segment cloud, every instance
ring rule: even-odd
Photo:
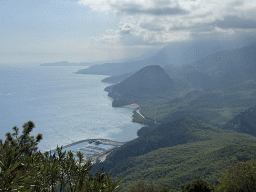
[[[127,24],[128,25],[122,26],[120,26],[119,29],[120,33],[125,34],[130,34],[132,30],[132,27],[131,26]]]
[[[215,26],[219,27],[223,29],[232,28],[249,29],[252,28],[256,28],[256,20],[254,19],[249,18],[249,19],[237,17],[238,16],[226,16],[222,19],[224,20],[216,20],[216,21],[211,24],[213,25],[217,25]]]
[[[189,12],[188,11],[179,6],[179,5],[178,1],[172,0],[173,1],[159,0],[121,0],[123,1],[115,0],[79,0],[79,4],[83,5],[88,6],[94,11],[109,12],[121,13],[123,14],[125,13],[129,15],[132,14],[139,14],[160,15],[171,15],[182,14],[186,14]]]
[[[112,36],[111,42],[116,42],[125,45],[136,45],[163,44],[175,41],[182,41],[199,36],[211,36],[214,38],[218,35],[220,36],[233,35],[237,33],[255,33],[256,23],[256,19],[255,15],[256,9],[256,1],[248,0],[163,0],[96,0],[79,0],[80,5],[88,6],[94,11],[103,12],[109,14],[113,13],[121,16],[120,22],[118,28]],[[102,37],[97,37],[97,41],[106,43],[104,34]]]
[[[174,7],[154,7],[146,8],[142,5],[129,3],[130,4],[113,4],[112,6],[119,12],[128,14],[128,15],[132,14],[136,14],[153,15],[157,16],[166,15],[181,15],[186,14],[189,12],[187,11],[182,9],[178,6]]]
[[[157,23],[153,22],[143,22],[145,23],[140,23],[140,27],[143,29],[146,29],[150,31],[165,31],[166,27],[165,29],[165,26],[163,26]]]

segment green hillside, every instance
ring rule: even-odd
[[[126,79],[119,83],[106,88],[105,90],[109,92],[108,95],[114,99],[112,105],[113,106],[117,107],[129,104],[136,102],[140,102],[140,100],[147,100],[148,98],[152,98],[161,97],[166,94],[170,94],[170,92],[174,91],[174,83],[163,69],[158,65],[153,65],[151,66],[147,66],[143,68],[137,72]]]
[[[105,162],[94,165],[94,171],[102,167],[115,178],[123,178],[122,186],[124,191],[135,185],[140,180],[157,184],[161,183],[176,190],[181,186],[200,178],[216,184],[224,168],[232,163],[235,159],[242,160],[248,160],[256,157],[256,136],[255,107],[256,100],[255,57],[255,44],[244,48],[228,51],[220,51],[199,60],[190,65],[179,67],[172,65],[165,66],[164,71],[158,65],[159,71],[152,66],[146,67],[119,83],[106,88],[113,100],[113,106],[120,106],[133,103],[139,104],[139,108],[134,111],[133,121],[146,125],[139,131],[139,138],[131,141],[113,151],[107,158]],[[157,90],[163,85],[168,85],[170,91]],[[148,90],[141,93],[142,87]]]
[[[217,184],[217,180],[220,176],[226,166],[231,164],[237,156],[241,155],[243,156],[239,159],[248,160],[256,157],[256,140],[254,137],[247,135],[240,135],[233,133],[235,134],[224,134],[217,139],[207,141],[195,142],[172,147],[164,148],[159,149],[138,157],[130,158],[118,164],[108,172],[115,177],[122,177],[123,179],[122,186],[126,188],[133,185],[139,180],[143,180],[148,182],[161,183],[173,189],[178,190],[180,186],[184,185],[196,179],[201,178],[205,179],[210,182]]]
[[[226,132],[216,128],[201,122],[202,121],[195,120],[188,118],[183,118],[185,119],[180,119],[172,122],[166,123],[160,125],[152,131],[136,139],[131,141],[125,145],[120,147],[112,153],[112,155],[108,157],[108,160],[114,163],[116,163],[124,159],[145,154],[151,151],[159,149],[159,148],[175,146],[180,144],[184,144],[197,141],[209,140],[215,136],[219,133]]]
[[[254,136],[218,129],[198,121],[186,118],[181,120],[162,125],[146,135],[135,140],[121,147],[108,157],[106,162],[96,165],[95,168],[104,167],[106,171],[115,178],[122,177],[123,181],[121,185],[124,191],[134,185],[139,179],[148,182],[152,182],[156,184],[161,183],[173,189],[178,190],[180,186],[199,178],[203,178],[210,182],[217,184],[217,180],[220,176],[224,168],[229,165],[238,157],[239,160],[248,160],[252,158],[256,158],[256,139]]]
[[[223,129],[230,129],[240,133],[246,133],[251,135],[256,136],[256,106],[254,106],[250,108],[237,115],[233,118],[223,126]]]
[[[153,122],[156,121],[160,123],[169,122],[178,119],[186,117],[190,117],[196,119],[198,119],[216,126],[223,125],[230,120],[236,115],[243,111],[252,106],[256,103],[256,94],[255,90],[253,86],[249,85],[249,89],[245,90],[246,86],[241,86],[241,89],[233,89],[231,86],[230,89],[208,92],[198,89],[191,89],[183,92],[176,95],[166,95],[166,97],[153,99],[147,102],[143,101],[141,103],[137,103],[141,106],[140,112],[145,118],[144,120],[138,113],[134,113],[133,121],[143,123]],[[244,82],[243,85],[247,84],[249,83]],[[241,85],[237,85],[237,87]]]

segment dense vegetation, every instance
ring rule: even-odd
[[[83,163],[82,159],[82,155],[79,151],[77,154],[78,160],[76,160],[74,155],[71,151],[67,152],[62,152],[61,148],[57,148],[57,153],[41,153],[37,148],[38,143],[43,139],[41,133],[35,137],[29,135],[35,126],[32,122],[28,122],[23,125],[23,132],[19,137],[19,129],[16,127],[13,128],[14,133],[6,133],[6,140],[0,142],[0,191],[22,191],[26,192],[30,191],[47,192],[49,191],[54,192],[60,191],[80,192],[114,192],[118,190],[118,186],[121,180],[111,181],[110,176],[102,171],[98,172],[93,176],[89,173],[92,166],[91,162]]]
[[[256,157],[256,137],[246,134],[237,133],[233,131],[227,131],[216,128],[196,120],[186,118],[161,125],[152,131],[130,142],[116,150],[108,157],[106,161],[94,166],[97,167],[104,167],[106,171],[114,177],[120,177],[124,180],[121,184],[122,189],[133,186],[137,180],[142,180],[148,183],[153,182],[154,184],[161,183],[170,188],[177,190],[183,185],[201,177],[214,184],[218,184],[218,179],[226,166],[230,165],[237,157],[240,160],[249,160]]]
[[[210,126],[201,123],[201,128],[198,121],[187,119],[174,123],[172,126],[180,123],[185,126],[182,132],[187,128],[189,133],[199,140],[198,142],[192,142],[189,138],[187,143],[171,147],[163,148],[158,149],[144,155],[125,159],[122,164],[118,163],[115,169],[110,169],[111,174],[120,176],[124,178],[124,182],[119,190],[120,179],[113,181],[108,174],[102,171],[98,172],[93,176],[89,173],[92,166],[91,162],[83,163],[81,153],[77,153],[78,159],[75,159],[72,152],[62,152],[61,148],[57,148],[57,152],[52,154],[48,152],[43,154],[38,151],[37,146],[42,139],[42,135],[40,133],[35,137],[29,135],[35,126],[31,121],[24,124],[21,136],[17,127],[13,128],[14,133],[7,133],[5,142],[0,141],[0,191],[54,191],[95,192],[99,191],[106,192],[122,191],[137,192],[174,192],[173,188],[182,192],[197,192],[201,191],[212,192],[250,192],[256,190],[256,164],[254,160],[256,152],[256,139],[252,136],[226,131],[222,131]],[[192,133],[196,128],[196,123],[199,127],[198,132]],[[185,127],[188,122],[192,124],[191,128]],[[164,131],[160,138],[167,133]],[[153,131],[158,131],[158,127]],[[165,124],[162,129],[167,126]],[[186,133],[186,137],[190,138]]]
[[[106,88],[105,90],[110,93],[108,95],[114,99],[112,105],[113,106],[123,106],[127,104],[131,104],[134,102],[138,102],[141,100],[146,100],[150,98],[163,97],[161,96],[174,91],[174,83],[167,74],[164,69],[157,65],[152,66],[147,66],[143,68],[137,72],[121,82],[115,85]]]

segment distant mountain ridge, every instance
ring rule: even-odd
[[[154,55],[148,58],[132,61],[117,63],[105,63],[100,65],[96,65],[84,70],[79,70],[78,73],[85,74],[91,74],[106,75],[115,76],[137,71],[146,66],[155,65],[159,65],[163,67],[166,65],[172,64],[183,65],[191,63],[196,61],[215,52],[222,50],[229,47],[222,42],[215,41],[217,42],[199,42],[189,41],[187,42],[178,42],[172,43],[166,46],[159,51]]]
[[[251,45],[237,49],[231,50],[222,50],[207,56],[194,62],[187,65],[182,66],[176,65],[166,65],[164,68],[170,77],[176,79],[182,79],[194,88],[202,88],[205,90],[220,90],[226,89],[229,87],[235,86],[249,80],[256,80],[256,44],[251,44]]]
[[[237,70],[241,71],[242,70],[246,70],[244,71],[248,73],[248,75],[255,75],[256,71],[256,44],[253,44],[248,46],[237,49],[220,51],[203,58],[191,63],[194,66],[199,70],[211,76],[216,78],[222,76],[231,71],[231,73],[232,73]]]
[[[110,62],[116,64],[116,63],[125,62],[130,62],[144,59],[148,58],[153,55],[156,54],[157,50],[149,50],[151,51],[147,51],[141,55],[133,58],[127,58],[114,60],[102,61],[84,62],[75,63],[77,62],[60,61],[58,62],[46,63],[40,64],[40,66],[90,66],[103,64],[107,62],[108,63]]]
[[[73,62],[71,63],[67,61],[59,61],[61,62],[48,63],[44,63],[39,66],[90,66],[100,64],[100,62],[87,62],[73,63]]]

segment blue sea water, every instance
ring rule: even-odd
[[[43,133],[43,140],[38,147],[42,151],[53,149],[57,146],[66,145],[80,140],[89,139],[109,139],[119,141],[127,141],[137,137],[137,131],[142,125],[130,122],[132,119],[133,109],[129,108],[112,108],[112,100],[103,89],[109,85],[100,81],[107,76],[75,74],[75,72],[84,67],[46,67],[35,65],[11,65],[7,66],[0,66],[0,138],[4,140],[6,132],[11,131],[13,126],[18,126],[22,132],[22,124],[30,120],[34,122],[36,126],[32,134]]]

